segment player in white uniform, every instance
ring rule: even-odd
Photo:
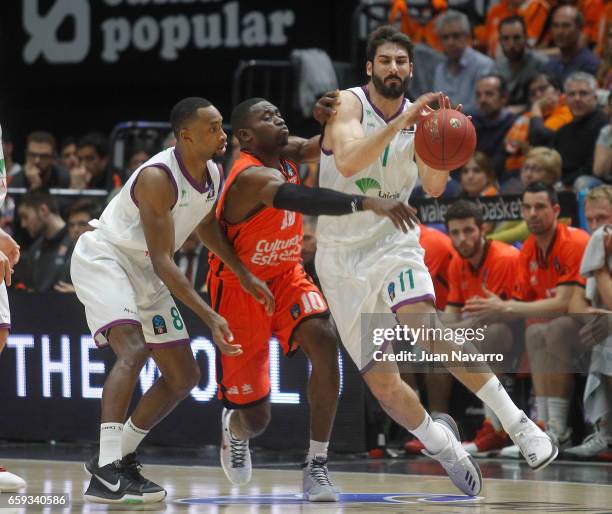
[[[96,229],[80,237],[72,255],[71,274],[78,298],[84,304],[89,327],[98,345],[110,345],[118,358],[104,385],[102,400],[100,452],[85,465],[92,477],[84,499],[104,503],[149,503],[163,500],[166,493],[161,487],[141,476],[134,451],[150,429],[165,417],[199,382],[200,374],[190,346],[190,340],[171,293],[198,315],[210,328],[215,343],[223,354],[237,355],[242,352],[240,346],[232,344],[233,338],[225,320],[206,304],[174,263],[173,256],[194,229],[207,247],[217,255],[239,276],[242,287],[263,303],[270,314],[273,310],[273,298],[266,285],[250,273],[235,255],[217,222],[214,209],[220,188],[220,173],[212,157],[225,151],[227,137],[222,128],[222,118],[216,108],[203,98],[186,98],[175,104],[171,114],[171,123],[177,139],[176,147],[162,151],[138,168],[97,220],[90,222]],[[161,371],[161,376],[143,396],[125,424],[128,407],[142,367],[151,355]]]
[[[11,324],[10,313],[6,286],[11,284],[11,276],[12,270],[19,260],[20,254],[20,248],[10,235],[0,228],[0,355],[6,344]],[[25,481],[21,478],[0,466],[0,492],[14,492],[26,486]],[[1,144],[0,146],[0,208],[4,203],[7,191],[6,168]],[[0,126],[0,141],[2,134],[2,130]]]
[[[365,381],[388,414],[423,442],[427,454],[441,463],[454,483],[467,494],[478,494],[481,488],[480,469],[461,446],[456,423],[446,414],[432,421],[412,389],[401,380],[395,363],[385,363],[384,370],[373,359],[376,348],[371,338],[361,337],[362,315],[368,313],[395,313],[399,322],[410,326],[428,324],[435,313],[433,284],[423,260],[418,229],[406,234],[395,231],[389,221],[366,212],[340,218],[319,217],[317,231],[318,248],[315,263],[322,287],[345,347],[361,371]],[[426,192],[437,197],[445,190],[449,172],[429,169],[414,152],[414,126],[433,111],[427,105],[435,100],[449,108],[450,101],[440,93],[422,95],[413,105],[404,97],[412,72],[412,45],[409,38],[394,28],[387,26],[373,31],[368,40],[366,71],[370,79],[367,85],[341,92],[336,116],[327,124],[322,144],[319,179],[321,186],[353,194],[360,191],[367,195],[408,199],[418,175]],[[557,450],[548,437],[516,407],[493,373],[474,373],[456,365],[450,371],[496,413],[505,429],[520,447],[530,466],[538,470],[556,457]]]

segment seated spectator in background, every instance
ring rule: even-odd
[[[597,186],[601,181],[593,176],[593,164],[596,141],[602,127],[608,123],[608,116],[597,108],[597,84],[595,79],[592,75],[582,72],[574,72],[564,82],[564,90],[568,105],[573,117],[573,121],[561,127],[553,136],[552,146],[559,152],[562,158],[562,181],[567,186],[577,190]]]
[[[563,83],[570,74],[580,71],[596,75],[599,65],[599,58],[590,50],[581,44],[580,40],[584,22],[583,14],[574,6],[567,5],[558,7],[553,14],[551,27],[554,43],[560,52],[560,56],[552,56],[544,68],[546,72],[556,77]]]
[[[543,74],[539,74],[529,82],[526,88],[530,106],[529,110],[518,116],[505,138],[505,147],[508,154],[505,165],[507,171],[512,172],[521,169],[526,155],[530,147],[545,146],[550,146],[554,134],[560,127],[572,121],[572,115],[558,86],[555,79]]]
[[[209,268],[208,257],[208,250],[202,243],[195,230],[190,235],[179,250],[176,253],[174,258],[177,265],[181,271],[193,286],[196,291],[203,293],[207,292],[207,285],[206,280]]]
[[[612,284],[611,275],[612,265],[607,247],[612,237],[612,186],[604,185],[590,190],[585,199],[585,213],[589,227],[592,233],[583,257],[580,268],[581,275],[586,278],[586,289],[575,289],[570,306],[570,312],[580,314],[589,313],[580,333],[583,352],[591,352],[590,366],[583,397],[584,417],[594,428],[594,432],[587,436],[580,445],[565,450],[564,455],[584,459],[597,457],[607,451],[612,452],[612,360],[605,355],[612,353],[612,337],[609,330],[608,318],[612,307]],[[603,339],[592,335],[599,324],[603,325]],[[604,317],[595,315],[604,311]]]
[[[612,90],[612,21],[607,26],[604,39],[605,43],[602,50],[602,59],[596,76],[598,83],[601,88],[609,91]],[[609,3],[610,7],[612,7],[612,3]]]
[[[485,24],[475,28],[475,35],[481,47],[492,57],[499,55],[499,40],[501,39],[499,28],[503,19],[510,17],[519,17],[524,20],[526,28],[525,32],[529,46],[534,47],[541,38],[543,34],[550,9],[549,3],[544,0],[501,0],[500,2],[490,7],[487,12]]]
[[[68,209],[66,214],[69,234],[71,239],[75,244],[80,236],[86,232],[94,229],[88,224],[92,219],[97,218],[100,213],[100,205],[93,200],[86,198],[82,198],[73,203]]]
[[[531,183],[538,182],[542,182],[553,187],[560,180],[562,163],[560,154],[555,150],[544,147],[535,147],[530,150],[526,157],[520,174],[521,186],[521,190],[502,190],[502,194],[515,194],[522,193]],[[511,244],[524,241],[529,235],[528,227],[524,220],[518,220],[514,221],[506,221],[498,223],[492,233],[488,234],[489,239],[501,241]],[[571,220],[562,219],[561,222],[570,222]]]
[[[436,23],[437,32],[442,42],[445,60],[436,67],[434,75],[433,91],[443,91],[451,100],[453,104],[463,104],[465,111],[469,113],[475,109],[474,92],[476,83],[479,78],[491,72],[494,62],[487,56],[480,53],[468,46],[471,36],[470,22],[465,14],[452,10],[448,10],[439,17]]]
[[[103,134],[97,133],[89,133],[79,140],[77,149],[80,160],[89,174],[86,186],[89,189],[101,189],[109,192],[115,188],[120,186],[120,182],[116,181],[109,167],[109,144],[107,138]]]
[[[465,198],[476,198],[482,196],[493,196],[497,195],[496,179],[495,172],[488,157],[483,152],[476,152],[468,162],[460,171],[460,183],[462,188],[462,192],[461,196]]]
[[[70,237],[67,225],[60,216],[56,199],[47,192],[38,190],[30,192],[23,197],[18,208],[18,214],[22,225],[35,240],[16,267],[15,272],[16,277],[15,282],[29,291],[40,292],[46,292],[54,290],[57,286],[61,290],[71,282],[70,275],[70,259],[74,244]]]
[[[425,47],[429,47],[437,51],[442,51],[442,44],[436,32],[435,23],[438,15],[446,9],[447,5],[446,0],[433,0],[425,3],[425,5],[409,5],[413,12],[416,11],[416,15],[412,17],[409,11],[408,1],[404,0],[391,0],[391,6],[389,12],[388,23],[393,25],[399,17],[400,23],[400,29],[404,34],[408,35],[415,45],[419,45]]]
[[[601,128],[599,135],[596,142],[593,166],[593,174],[607,181],[612,180],[612,93],[608,98],[608,109],[609,123]]]
[[[17,174],[22,170],[22,166],[18,163],[13,160],[13,155],[14,147],[12,137],[10,133],[3,128],[1,140],[4,159],[7,179],[9,186],[13,176]]]
[[[502,51],[496,59],[494,72],[502,77],[506,82],[508,90],[508,105],[514,107],[516,111],[523,110],[528,102],[526,94],[528,84],[543,68],[546,58],[527,48],[526,29],[523,17],[514,15],[501,20],[499,27],[499,35]]]
[[[125,181],[131,176],[134,171],[148,160],[151,158],[151,154],[142,147],[137,146],[133,148],[128,160],[127,168],[125,176]]]
[[[506,85],[504,79],[497,75],[486,75],[478,80],[475,91],[478,108],[473,115],[472,121],[476,129],[477,137],[476,149],[490,158],[500,184],[513,177],[505,173],[505,161],[507,156],[504,144],[505,137],[517,116],[505,108],[508,96]]]
[[[70,183],[70,177],[68,171],[54,162],[56,157],[56,141],[53,135],[47,132],[41,131],[37,131],[29,134],[26,140],[25,165],[22,171],[13,176],[10,185],[11,187],[32,189],[68,188]]]
[[[588,234],[580,229],[572,228],[558,222],[560,209],[557,194],[552,187],[541,182],[534,182],[528,186],[523,195],[521,212],[531,234],[520,251],[514,299],[505,301],[496,295],[490,295],[486,298],[473,298],[466,301],[465,311],[475,314],[515,313],[535,317],[528,320],[525,339],[532,376],[538,418],[545,423],[547,433],[560,449],[571,442],[571,430],[568,426],[569,406],[574,377],[567,372],[567,365],[555,359],[556,355],[568,355],[570,341],[564,335],[573,322],[570,317],[562,316],[551,319],[537,319],[538,315],[567,313],[575,287],[584,287],[585,282],[579,272],[581,260],[588,241]],[[502,455],[519,457],[520,453],[516,445],[502,450]]]
[[[62,164],[65,168],[69,170],[70,176],[70,189],[77,189],[79,190],[86,189],[91,176],[79,158],[77,147],[77,140],[73,137],[69,136],[63,140],[60,149],[60,156]]]
[[[419,242],[425,253],[424,259],[433,282],[436,297],[435,308],[443,312],[447,304],[448,288],[449,281],[448,274],[448,270],[451,260],[455,254],[450,237],[439,230],[419,224],[420,231]]]

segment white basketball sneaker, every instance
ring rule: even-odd
[[[468,495],[475,496],[480,493],[482,486],[482,476],[479,467],[473,458],[463,447],[460,441],[460,436],[458,428],[454,420],[448,414],[440,414],[432,418],[434,422],[441,426],[448,436],[448,445],[436,454],[432,454],[422,449],[422,453],[436,460],[443,466],[452,482],[464,493]]]
[[[313,459],[303,464],[303,498],[311,502],[337,502],[339,499],[339,494],[331,481],[327,467],[327,457],[323,455],[316,455]]]
[[[249,447],[249,441],[236,439],[232,435],[229,429],[229,423],[233,411],[224,408],[222,412],[222,439],[220,453],[221,464],[226,476],[230,482],[236,485],[245,485],[250,481],[252,473],[251,457]]]
[[[520,420],[512,425],[508,430],[508,434],[515,444],[514,447],[505,448],[500,454],[506,456],[518,456],[517,449],[531,468],[536,471],[542,469],[552,462],[558,456],[558,449],[548,435],[543,431],[530,419],[523,412]]]
[[[21,489],[26,487],[26,482],[20,477],[6,470],[4,467],[0,466],[0,493],[7,492],[16,492]]]

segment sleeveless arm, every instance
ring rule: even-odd
[[[320,158],[320,146],[321,136],[317,135],[307,139],[295,136],[290,136],[288,145],[282,150],[281,155],[282,158],[290,160],[298,164],[308,162],[318,162]]]

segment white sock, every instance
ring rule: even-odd
[[[536,396],[535,399],[537,415],[537,420],[547,423],[549,419],[548,398],[543,396]]]
[[[448,435],[442,427],[433,421],[429,414],[425,411],[425,416],[421,424],[410,432],[421,441],[429,453],[436,454],[440,452],[449,442]]]
[[[123,457],[131,453],[135,452],[136,449],[149,432],[150,431],[141,429],[135,426],[130,417],[124,425],[123,430],[121,444],[121,452]]]
[[[510,433],[510,427],[521,419],[522,413],[514,403],[496,376],[493,376],[476,394],[480,400],[493,411],[500,421],[505,431]]]
[[[102,467],[117,460],[121,460],[122,457],[121,452],[123,423],[103,423],[100,427],[100,437],[99,466]]]
[[[485,417],[490,421],[494,428],[498,432],[502,430],[502,425],[499,419],[491,408],[485,404],[484,405],[484,409]]]
[[[559,434],[563,434],[567,428],[567,421],[569,410],[570,402],[568,399],[559,397],[548,397],[547,399],[549,419],[547,425]]]
[[[317,456],[323,456],[327,458],[328,449],[329,441],[323,442],[316,441],[314,440],[310,440],[310,444],[307,456],[306,461],[309,462]]]

